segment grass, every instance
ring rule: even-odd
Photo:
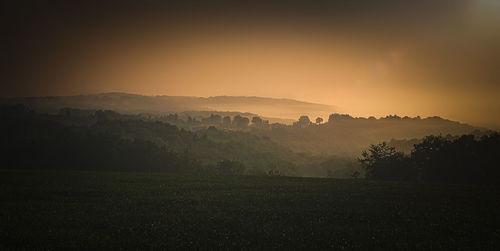
[[[230,177],[206,177],[191,175],[58,171],[32,171],[0,170],[0,249],[255,249],[417,249],[482,249],[491,250],[500,248],[500,187],[430,184],[418,184],[306,178],[234,176]]]

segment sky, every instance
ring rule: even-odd
[[[288,98],[336,106],[337,111],[355,116],[385,116],[391,114],[414,116],[436,116],[500,130],[500,0],[451,0],[389,1],[371,0],[325,1],[124,1],[19,1],[2,9],[2,68],[1,97],[93,94],[105,92],[124,92],[151,95],[212,96],[225,95]]]

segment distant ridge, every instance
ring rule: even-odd
[[[233,111],[254,113],[263,116],[290,119],[296,119],[301,115],[315,116],[319,114],[329,114],[335,112],[334,106],[294,100],[292,99],[282,99],[251,96],[219,96],[205,97],[183,96],[168,96],[164,95],[150,96],[117,92],[106,93],[86,95],[33,97],[2,98],[0,103],[7,104],[22,103],[37,111],[53,113],[58,112],[61,108],[96,109],[107,109],[125,113],[177,113],[187,111]]]

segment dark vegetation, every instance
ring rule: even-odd
[[[1,143],[1,158],[16,168],[43,169],[108,170],[147,171],[199,172],[215,172],[219,162],[227,160],[239,168],[243,168],[242,174],[265,174],[272,169],[278,169],[283,173],[293,174],[293,163],[283,159],[295,156],[292,152],[268,140],[244,132],[220,131],[213,127],[195,132],[189,131],[158,121],[146,121],[108,111],[97,111],[93,114],[78,117],[73,119],[66,109],[57,115],[37,114],[22,105],[4,107],[0,109],[2,139]]]
[[[389,145],[384,142],[377,145],[372,145],[368,151],[364,151],[360,160],[363,166],[366,170],[366,178],[373,179],[402,180],[416,180],[460,183],[497,184],[500,171],[498,160],[500,153],[500,136],[497,132],[492,134],[483,136],[477,139],[472,135],[466,135],[456,138],[447,138],[440,136],[427,136],[420,143],[416,144],[410,154],[396,151],[395,147]]]
[[[418,117],[411,118],[409,117],[389,116],[377,119],[373,117],[367,118],[355,118],[345,114],[332,114],[326,123],[311,123],[308,118],[301,118],[292,126],[275,126],[270,130],[257,130],[258,135],[265,136],[280,144],[288,147],[296,152],[306,152],[315,155],[343,155],[353,157],[359,156],[359,153],[369,145],[392,139],[420,139],[429,135],[456,135],[471,134],[484,135],[487,131],[464,124],[462,124],[437,117],[422,118]]]
[[[214,113],[204,117],[182,119],[179,115],[123,114],[107,110],[83,110],[66,108],[54,114],[38,113],[22,105],[0,107],[0,155],[3,165],[0,175],[0,249],[298,249],[309,250],[324,249],[385,250],[474,249],[495,250],[500,248],[500,227],[498,175],[499,135],[476,131],[474,135],[401,139],[371,146],[359,163],[350,155],[333,150],[326,151],[329,142],[367,142],[363,133],[384,133],[384,126],[397,125],[416,129],[415,134],[446,128],[449,123],[441,119],[398,118],[366,119],[334,114],[325,124],[318,118],[315,124],[305,115],[292,125],[270,123],[256,115],[250,118],[238,114],[223,116]],[[353,178],[349,179],[322,179],[283,177],[277,176],[315,176]],[[458,131],[471,129],[465,125],[455,124]]]
[[[202,111],[252,111],[255,113],[261,113],[265,111],[271,117],[294,117],[298,114],[310,112],[321,113],[330,112],[333,108],[327,105],[303,102],[289,99],[279,99],[256,97],[246,97],[220,96],[204,98],[200,97],[178,96],[146,96],[134,94],[120,93],[106,93],[91,95],[32,97],[6,98],[0,97],[0,105],[24,104],[39,112],[57,113],[61,109],[69,107],[84,110],[112,110],[117,112],[130,114],[147,113],[158,115],[173,113],[178,113],[182,119],[186,118],[182,115],[186,115],[196,118],[207,117],[211,114]],[[234,116],[241,113],[235,112],[217,112],[222,116]],[[278,122],[282,123],[288,120],[273,118],[267,118],[274,122]],[[253,116],[248,113],[242,113],[246,116]]]
[[[188,130],[196,130],[213,126],[217,128],[244,131],[263,137],[268,138],[275,142],[296,152],[314,155],[341,155],[355,157],[368,145],[391,139],[390,144],[396,146],[399,150],[407,152],[411,151],[413,145],[427,135],[446,135],[450,138],[458,137],[456,135],[472,134],[476,136],[482,136],[492,133],[492,131],[467,125],[437,117],[422,118],[418,117],[402,117],[391,115],[377,119],[373,117],[367,118],[360,117],[356,118],[345,114],[331,114],[326,122],[322,123],[322,118],[316,118],[316,123],[312,122],[308,116],[303,115],[291,125],[287,125],[279,123],[272,123],[256,115],[246,114],[236,114],[232,116],[215,113],[205,113],[206,117],[196,118],[184,114],[182,115],[172,114],[151,117]]]
[[[300,116],[306,114],[327,114],[334,111],[333,107],[319,104],[307,103],[293,100],[252,97],[211,97],[207,98],[164,96],[146,96],[122,93],[105,93],[105,94],[56,97],[0,98],[0,104],[15,104],[22,103],[39,113],[58,114],[60,110],[68,107],[77,109],[65,109],[73,115],[87,111],[93,113],[97,110],[112,110],[120,113],[121,118],[126,116],[130,118],[165,122],[187,130],[194,131],[213,126],[219,129],[243,130],[248,131],[255,135],[267,137],[276,143],[295,152],[326,156],[337,155],[347,155],[354,158],[369,145],[392,139],[420,139],[429,135],[457,135],[470,134],[477,130],[486,131],[485,129],[459,123],[436,117],[423,118],[417,117],[400,117],[396,115],[391,115],[381,118],[357,118],[344,114],[332,114],[328,117],[320,118]],[[290,126],[294,121],[259,116],[258,113],[274,117],[299,118],[294,127]],[[249,113],[232,112],[226,111],[251,111],[258,114]]]
[[[500,204],[498,187],[419,183],[397,183],[376,181],[250,176],[215,176],[160,173],[49,171],[0,170],[0,217],[0,249],[90,249],[125,249],[130,250],[159,249],[186,250],[209,249],[244,249],[259,250],[276,249],[327,250],[496,250],[500,249]]]
[[[371,118],[354,118],[348,115],[332,114],[324,125],[319,118],[315,124],[305,115],[292,125],[272,123],[257,116],[249,118],[236,113],[233,117],[211,113],[208,117],[183,117],[177,114],[158,115],[148,114],[122,114],[107,110],[84,110],[65,108],[55,114],[37,113],[22,105],[1,107],[3,141],[1,145],[3,159],[10,163],[16,163],[15,168],[46,169],[158,171],[182,172],[221,173],[220,162],[227,161],[240,171],[227,171],[234,174],[307,176],[350,178],[364,176],[365,171],[355,159],[364,147],[380,138],[399,134],[403,131],[415,136],[428,132],[460,132],[474,129],[465,125],[436,118],[425,119],[391,116],[379,119]],[[379,160],[377,165],[383,165],[391,179],[414,179],[423,177],[423,169],[404,155],[396,156],[398,163],[403,163],[405,167],[392,171],[393,162]],[[409,140],[391,140],[389,144],[408,154],[416,143],[423,141],[417,138]],[[489,133],[475,130],[473,134],[480,136]],[[458,137],[449,135],[445,138],[450,140]],[[407,168],[408,172],[397,171]]]

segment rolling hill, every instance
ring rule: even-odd
[[[252,115],[257,114],[270,120],[270,122],[291,123],[292,121],[287,119],[297,118],[301,115],[306,114],[328,114],[334,111],[334,107],[328,105],[304,102],[290,99],[281,99],[258,97],[228,96],[204,97],[178,96],[146,96],[134,94],[120,93],[105,93],[101,94],[89,95],[65,96],[30,97],[8,98],[1,99],[1,104],[15,104],[20,103],[28,106],[36,111],[53,113],[57,112],[62,108],[68,107],[82,109],[94,109],[113,110],[122,113],[178,113],[188,111],[227,111],[248,112]]]

